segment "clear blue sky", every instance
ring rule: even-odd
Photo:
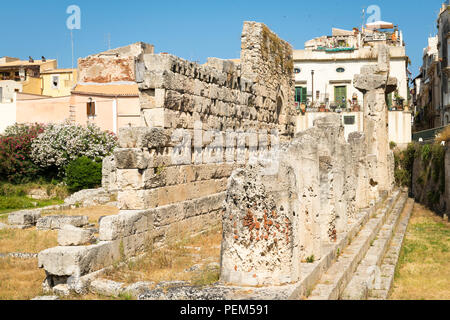
[[[187,59],[202,62],[208,57],[238,58],[240,50],[240,37],[243,21],[247,20],[263,22],[297,49],[303,49],[304,42],[318,36],[331,34],[331,27],[347,28],[358,27],[362,22],[362,9],[377,4],[381,9],[381,19],[398,24],[403,31],[407,47],[407,52],[413,63],[410,69],[416,76],[422,57],[422,50],[427,44],[427,36],[436,34],[436,22],[437,14],[443,0],[298,0],[294,1],[238,0],[192,0],[188,1],[150,0],[107,1],[101,0],[26,0],[24,1],[5,1],[2,5],[2,18],[0,36],[0,56],[9,56],[26,58],[30,55],[37,59],[43,55],[48,58],[58,58],[60,67],[71,67],[71,56],[70,33],[66,26],[66,21],[69,15],[65,13],[68,6],[74,4],[81,8],[81,30],[74,30],[75,48],[75,59],[106,50],[108,46],[108,34],[111,34],[111,48],[117,47],[140,41],[154,44],[156,52],[168,52]]]

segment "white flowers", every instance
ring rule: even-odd
[[[39,135],[32,143],[31,157],[34,163],[43,168],[56,167],[61,173],[70,162],[82,156],[85,156],[91,159],[102,158],[111,154],[117,143],[116,137],[113,133],[101,131],[99,127],[91,124],[86,127],[79,125],[66,124],[51,124],[46,127],[44,132]]]

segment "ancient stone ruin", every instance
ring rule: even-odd
[[[139,87],[141,106],[141,127],[119,129],[119,148],[115,150],[114,156],[105,160],[103,180],[104,188],[118,191],[118,205],[121,210],[119,215],[106,217],[100,222],[99,243],[92,246],[58,247],[43,251],[39,257],[39,265],[47,271],[51,283],[55,279],[83,276],[111,264],[122,256],[131,257],[144,250],[149,241],[162,242],[183,228],[194,232],[220,220],[228,179],[235,168],[244,166],[250,159],[267,153],[274,141],[289,141],[294,134],[294,92],[292,47],[269,30],[263,23],[245,22],[242,35],[242,49],[240,63],[210,57],[204,66],[167,54],[154,54],[148,45],[135,45],[123,50],[113,50],[114,59],[122,61],[117,68],[113,68],[110,55],[104,55],[83,59],[83,63],[91,67],[90,59],[97,64],[108,66],[109,78],[120,79],[126,75],[135,80]],[[85,76],[94,79],[105,77],[103,69],[90,67]],[[127,59],[119,54],[131,55]],[[130,66],[134,66],[134,72],[130,72]],[[104,56],[107,61],[98,61]],[[123,61],[128,62],[122,69]]]
[[[340,116],[333,114],[317,120],[312,128],[294,136],[294,90],[292,48],[261,23],[244,22],[240,63],[210,57],[204,66],[166,54],[155,54],[145,46],[134,46],[135,50],[122,50],[133,57],[126,59],[135,69],[131,77],[140,86],[141,128],[122,128],[119,133],[119,147],[112,156],[104,161],[103,184],[106,189],[117,191],[120,214],[103,218],[100,222],[98,243],[91,245],[66,245],[91,240],[91,234],[81,234],[69,228],[60,246],[39,253],[39,264],[47,273],[46,285],[49,289],[61,283],[80,293],[94,273],[116,262],[144,252],[149,243],[163,244],[183,230],[198,231],[222,220],[223,230],[221,273],[222,293],[248,286],[262,286],[258,293],[239,298],[296,299],[306,295],[327,272],[352,239],[356,239],[349,262],[338,269],[342,272],[336,286],[327,293],[314,291],[311,296],[321,298],[339,298],[383,225],[390,222],[394,231],[406,200],[404,196],[393,188],[393,156],[389,148],[385,94],[395,89],[397,80],[389,77],[389,51],[382,44],[378,49],[378,64],[364,67],[354,83],[364,94],[365,122],[364,132],[352,133],[346,143]],[[209,297],[196,291],[195,298]],[[349,290],[347,297],[353,297],[355,290]],[[279,286],[271,292],[263,288]],[[90,70],[90,77],[96,77],[95,70]],[[376,248],[386,247],[385,241]],[[215,293],[216,298],[226,297]],[[386,251],[376,251],[378,256]]]

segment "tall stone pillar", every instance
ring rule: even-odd
[[[371,167],[369,174],[370,187],[371,191],[370,196],[372,199],[378,197],[379,191],[389,191],[393,188],[394,178],[390,169],[391,163],[393,159],[389,145],[388,124],[388,108],[386,102],[386,95],[394,91],[397,86],[397,79],[390,77],[390,55],[388,46],[382,44],[377,47],[378,53],[378,63],[375,65],[369,65],[362,67],[361,74],[355,75],[354,86],[364,94],[364,129],[367,145],[367,154],[369,165],[373,166]]]

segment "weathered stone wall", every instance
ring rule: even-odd
[[[361,190],[365,189],[369,182],[365,173],[365,143],[363,133],[353,134],[349,143],[345,143],[344,132],[339,115],[330,115],[315,121],[314,127],[298,134],[290,143],[283,145],[279,153],[270,165],[277,164],[278,170],[271,172],[266,170],[267,163],[261,162],[236,171],[232,175],[227,194],[223,219],[222,268],[221,279],[226,282],[243,285],[272,285],[296,282],[300,276],[299,263],[309,258],[317,260],[321,258],[323,245],[334,243],[347,229],[355,219],[356,211],[369,205],[368,198],[357,197]]]
[[[221,279],[226,282],[238,285],[280,285],[300,281],[300,263],[322,259],[323,251],[332,244],[345,238],[355,221],[358,210],[377,202],[381,195],[392,191],[394,178],[394,157],[389,149],[386,94],[396,88],[396,79],[389,77],[389,54],[386,46],[380,46],[378,65],[363,67],[360,75],[355,76],[355,85],[364,95],[364,133],[352,133],[346,143],[344,129],[339,115],[332,114],[316,120],[313,128],[297,133],[293,140],[283,145],[279,152],[255,165],[250,164],[244,169],[240,169],[233,174],[227,192],[223,228]],[[275,166],[278,170],[268,171],[266,166]]]
[[[143,210],[181,203],[225,192],[228,179],[234,169],[245,164],[251,158],[262,154],[262,149],[269,149],[275,140],[288,141],[294,133],[294,115],[293,102],[294,86],[292,72],[292,47],[277,36],[261,23],[245,22],[242,37],[242,51],[240,64],[211,57],[204,66],[166,54],[144,54],[142,64],[137,64],[137,80],[139,84],[142,118],[142,128],[122,128],[119,133],[119,147],[114,154],[115,165],[104,176],[107,184],[115,174],[117,181],[119,208],[123,210]],[[219,211],[222,205],[219,201],[211,206],[211,212]],[[275,137],[270,139],[271,132],[276,132]]]
[[[426,205],[434,211],[440,214],[444,214],[450,212],[450,159],[450,149],[447,145],[443,161],[444,170],[441,171],[441,167],[435,167],[434,163],[440,160],[435,159],[435,155],[431,154],[429,159],[426,162],[422,157],[422,152],[418,152],[416,151],[417,156],[415,157],[412,172],[412,190],[411,190],[416,202]],[[425,144],[417,145],[416,148],[420,151]]]
[[[114,82],[132,82],[136,81],[137,76],[136,72],[138,64],[142,63],[143,55],[146,54],[150,54],[154,52],[154,46],[140,42],[134,44],[87,57],[78,59],[78,79],[79,83],[105,83],[103,84]]]
[[[119,62],[113,53],[109,59],[103,54],[88,61],[80,61],[85,67],[86,72],[80,75],[84,81],[137,81],[140,92],[141,116],[141,128],[123,128],[119,130],[119,146],[112,157],[104,160],[103,173],[103,183],[105,190],[118,190],[118,205],[121,211],[119,215],[103,218],[100,223],[99,244],[73,248],[58,247],[42,251],[39,256],[39,265],[47,271],[49,286],[60,278],[74,279],[113,263],[119,259],[131,257],[144,250],[151,243],[163,241],[181,231],[197,231],[220,222],[228,179],[236,168],[244,166],[251,159],[264,156],[281,141],[290,141],[294,132],[294,93],[292,47],[277,36],[261,23],[245,22],[242,37],[242,54],[240,64],[211,57],[204,66],[167,54],[155,54],[147,52],[145,46],[139,44],[122,50],[129,52],[130,60]],[[101,58],[101,63],[97,65],[96,61]]]
[[[448,142],[447,141],[445,160],[445,184],[446,182],[445,191],[446,207],[447,215],[450,216],[450,146]]]

